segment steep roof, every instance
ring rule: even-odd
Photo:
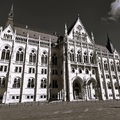
[[[16,34],[19,35],[27,37],[27,35],[28,33],[30,38],[39,39],[39,35],[42,41],[43,40],[47,40],[47,41],[51,39],[51,42],[57,42],[58,38],[58,36],[56,35],[45,33],[38,30],[33,30],[31,27],[30,29],[27,25],[26,27],[21,25],[16,24],[15,26],[14,24],[14,29],[16,30]]]

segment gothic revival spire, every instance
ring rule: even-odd
[[[94,39],[94,35],[92,31],[91,34],[91,38],[93,43],[95,43]]]
[[[65,36],[67,36],[68,32],[66,22],[65,25]]]
[[[12,3],[11,9],[8,15],[8,18],[6,24],[6,28],[8,25],[12,25],[11,26],[13,29],[13,25],[14,13],[13,9],[13,5]]]
[[[113,53],[115,50],[113,44],[112,44],[108,35],[107,33],[107,38],[108,42],[107,40],[107,46],[106,46],[109,51],[109,52],[113,54]]]

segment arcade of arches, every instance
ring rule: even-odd
[[[73,82],[73,100],[89,100],[94,99],[92,100],[97,99],[97,95],[96,97],[97,92],[96,87],[97,83],[95,79],[93,78],[88,79],[86,80],[82,80],[82,79],[78,77],[74,79]]]

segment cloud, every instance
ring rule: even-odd
[[[101,18],[101,20],[106,21],[110,20],[114,21],[118,21],[120,18],[120,0],[115,0],[115,1],[111,3],[110,7],[111,9],[109,13],[108,11],[108,17]]]

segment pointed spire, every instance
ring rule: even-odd
[[[78,12],[78,20],[80,16]]]
[[[113,53],[115,50],[113,45],[110,40],[108,33],[107,36],[107,46],[106,46],[110,53]]]
[[[13,18],[14,17],[14,13],[13,8],[14,4],[12,4],[11,9],[9,15],[9,17]]]
[[[95,40],[94,42],[94,35],[92,31],[91,34],[91,38],[94,44]]]
[[[65,22],[65,35],[66,37],[68,32],[67,28],[67,24]]]
[[[12,4],[10,11],[8,15],[8,19],[6,23],[6,27],[9,25],[11,25],[12,29],[13,27],[13,23],[14,15],[13,6],[15,5]]]

